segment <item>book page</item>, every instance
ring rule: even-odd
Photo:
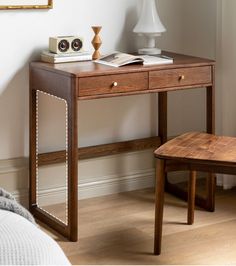
[[[138,59],[135,56],[123,53],[116,52],[111,54],[110,54],[99,59],[101,61],[102,61],[113,64],[117,65],[121,66],[119,65],[127,64],[131,62],[134,62]],[[142,59],[138,60],[141,61],[141,60]]]

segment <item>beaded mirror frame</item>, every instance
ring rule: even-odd
[[[49,9],[53,8],[53,0],[0,0],[0,10],[8,10],[25,9]]]

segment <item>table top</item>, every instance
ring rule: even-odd
[[[164,51],[162,54],[173,58],[175,63],[171,64],[159,65],[145,66],[138,64],[133,64],[117,68],[96,63],[92,61],[79,62],[67,63],[53,64],[41,62],[32,62],[31,67],[35,68],[46,69],[44,70],[55,72],[64,75],[75,77],[82,77],[98,75],[127,73],[142,72],[163,69],[170,69],[184,67],[194,67],[208,65],[214,65],[215,61],[208,59],[179,54]]]
[[[202,163],[220,163],[228,165],[232,164],[236,167],[236,137],[216,136],[211,134],[196,132],[190,132],[177,137],[169,141],[160,147],[155,151],[155,157],[162,159],[169,159],[181,161],[188,163],[192,161],[198,161]]]

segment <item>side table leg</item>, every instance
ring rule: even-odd
[[[215,197],[216,179],[216,175],[211,173],[209,173],[207,179],[207,206],[206,206],[208,211],[213,212],[215,211]]]
[[[187,222],[190,226],[191,225],[194,223],[194,217],[195,201],[196,183],[196,171],[192,171],[191,169],[189,176],[188,189],[188,209]]]

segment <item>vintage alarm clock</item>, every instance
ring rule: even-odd
[[[82,51],[83,47],[83,38],[76,36],[59,36],[57,37],[50,37],[49,40],[49,51],[58,54],[70,53]]]

